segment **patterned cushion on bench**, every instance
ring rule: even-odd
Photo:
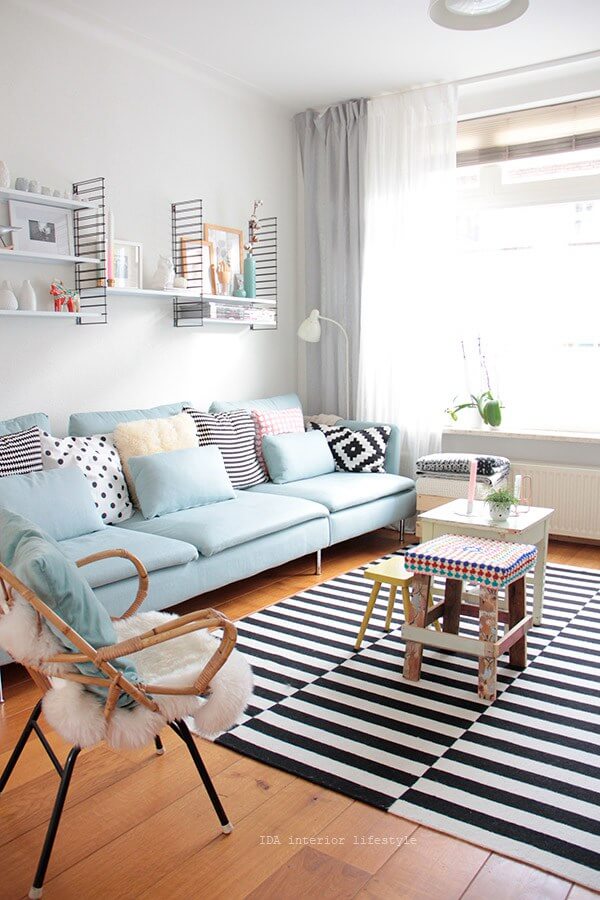
[[[405,558],[405,567],[410,571],[433,576],[437,575],[457,579],[472,581],[494,588],[504,587],[524,575],[536,563],[537,549],[533,546],[458,535],[444,535],[406,551]]]

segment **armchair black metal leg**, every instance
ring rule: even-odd
[[[156,735],[154,739],[155,746],[157,755],[162,755],[165,753],[165,749],[161,739],[159,735]]]
[[[170,727],[176,732],[186,745],[195,764],[221,824],[223,833],[228,834],[232,832],[233,828],[225,812],[209,774],[205,766],[195,741],[184,720],[177,720],[176,722],[170,723]]]
[[[64,767],[53,810],[32,887],[29,893],[30,900],[37,900],[42,896],[44,880],[55,840],[66,798],[76,760],[80,752],[80,748],[76,746],[71,749]]]
[[[42,701],[40,700],[35,706],[11,755],[0,778],[0,793],[3,791],[25,746],[26,743],[34,728],[41,713]]]

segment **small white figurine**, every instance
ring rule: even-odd
[[[187,288],[187,278],[178,274],[174,279],[173,283],[173,287],[176,288],[183,289]]]
[[[168,290],[173,287],[175,276],[175,271],[171,257],[160,256],[157,268],[151,280],[151,288],[157,290]]]

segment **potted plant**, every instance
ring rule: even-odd
[[[487,389],[478,395],[471,393],[469,399],[464,402],[457,402],[458,398],[454,398],[453,405],[445,410],[454,424],[458,421],[458,413],[465,409],[476,410],[483,424],[491,428],[496,428],[500,426],[502,419],[502,405],[492,392],[486,357],[483,351],[480,338],[478,338],[478,356],[482,379],[484,378]],[[462,354],[466,366],[467,356],[463,340],[461,342]]]
[[[518,504],[519,500],[512,492],[506,489],[499,489],[489,493],[486,498],[489,508],[492,520],[499,522],[503,522],[508,519],[512,506]]]

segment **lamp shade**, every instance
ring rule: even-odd
[[[320,315],[318,309],[313,309],[309,315],[300,325],[297,332],[297,337],[306,342],[314,343],[319,342],[321,337],[321,327],[319,319]]]
[[[512,22],[521,16],[528,10],[529,0],[430,0],[430,17],[436,23],[444,27],[457,30],[478,30],[496,27]]]

